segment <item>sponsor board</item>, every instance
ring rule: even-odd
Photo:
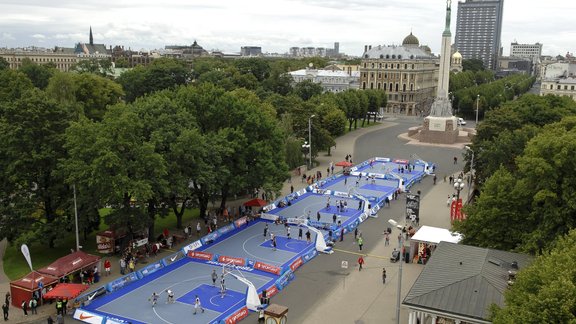
[[[108,316],[107,317],[105,323],[106,324],[123,324],[130,323],[130,322],[116,318]]]
[[[246,224],[247,223],[247,219],[249,219],[245,216],[240,218],[234,222],[235,227],[238,228]]]
[[[300,189],[302,190],[297,191],[297,194],[300,196],[304,195],[306,192],[306,190],[304,189]]]
[[[297,269],[304,264],[302,257],[298,257],[295,261],[290,264],[290,268],[293,272]]]
[[[408,164],[409,162],[408,160],[402,159],[397,159],[393,160],[394,163],[401,164]]]
[[[287,270],[276,282],[276,285],[279,290],[281,290],[288,285],[289,282],[293,279],[294,279],[294,275],[292,271],[291,270]]]
[[[138,271],[142,274],[143,278],[144,277],[149,275],[155,272],[164,267],[164,265],[160,262],[156,262],[145,267]]]
[[[376,156],[375,161],[390,162],[390,158],[385,158],[377,157]]]
[[[272,265],[260,262],[255,262],[253,268],[257,270],[262,270],[260,271],[268,272],[273,274],[280,275],[281,271],[281,268],[277,266]]]
[[[249,311],[247,307],[244,307],[242,308],[230,316],[231,317],[226,318],[225,323],[228,324],[233,324],[237,323],[248,316],[249,315]]]
[[[184,254],[186,254],[190,251],[193,251],[201,247],[202,246],[202,242],[199,240],[197,240],[188,245],[184,246],[183,249],[182,248]]]
[[[86,311],[82,309],[77,309],[74,313],[73,318],[82,321],[86,323],[98,324],[102,324],[104,320],[103,316],[99,315]]]
[[[279,292],[278,288],[274,285],[271,286],[271,287],[266,290],[266,294],[267,298],[270,298],[274,296]]]
[[[201,238],[201,241],[203,245],[209,244],[216,240],[220,235],[217,231],[215,232],[213,232]]]
[[[129,283],[140,279],[137,274],[137,272],[134,272],[111,282],[106,285],[106,287],[107,291],[112,292],[117,290],[123,287]]]
[[[359,218],[360,223],[361,222],[365,221],[368,217],[368,215],[366,213],[362,213]]]
[[[209,261],[213,259],[213,255],[214,254],[205,252],[197,251],[190,251],[187,253],[188,257],[190,257],[196,259],[205,260]]]
[[[218,262],[225,264],[229,264],[231,263],[236,266],[244,266],[247,264],[246,263],[245,259],[236,257],[226,256],[222,255],[218,257]]]
[[[228,225],[227,225],[218,229],[218,233],[221,235],[223,235],[235,229],[235,228],[234,224],[230,224]]]

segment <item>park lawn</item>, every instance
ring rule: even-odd
[[[363,128],[362,125],[362,120],[358,120],[358,128],[356,129],[354,129],[354,125],[352,128],[353,129],[349,131],[348,126],[349,125],[347,121],[346,126],[343,134],[342,135],[355,131],[355,130],[369,127],[375,126],[381,124],[380,122],[374,122],[372,118],[371,120],[367,120]]]
[[[75,233],[71,231],[68,236],[56,247],[52,249],[38,243],[28,245],[30,250],[33,268],[38,269],[46,266],[53,262],[57,259],[70,253],[71,249],[75,248],[76,244]],[[9,244],[6,249],[3,261],[4,263],[4,271],[10,280],[14,280],[22,277],[30,272],[30,268],[20,250],[20,247]],[[105,256],[97,252],[96,243],[96,234],[109,228],[102,220],[99,230],[90,233],[84,242],[82,235],[80,236],[80,244],[85,252],[96,255]],[[157,237],[165,227],[171,231],[176,231],[176,217],[171,211],[165,218],[157,217],[155,223],[154,237]],[[198,209],[187,209],[182,220],[184,226],[199,216]],[[100,212],[102,218],[110,212],[110,209],[102,209]]]

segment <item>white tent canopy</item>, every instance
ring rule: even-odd
[[[459,243],[462,238],[461,234],[456,232],[452,232],[446,229],[428,226],[423,225],[411,238],[411,242],[420,242],[424,243],[437,244],[442,241],[453,243]]]

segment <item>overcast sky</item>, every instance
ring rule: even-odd
[[[175,44],[190,44],[195,40],[207,50],[218,49],[227,52],[239,52],[241,46],[260,46],[264,52],[287,53],[290,47],[333,47],[334,42],[340,42],[340,52],[358,56],[362,54],[365,45],[384,45],[401,44],[403,38],[411,32],[436,53],[440,51],[441,36],[444,24],[445,0],[205,0],[74,0],[0,0],[0,47],[19,47],[32,45],[46,47],[60,46],[71,47],[78,42],[88,42],[88,27],[92,26],[95,43],[102,43],[107,46],[121,45],[135,49],[153,49]],[[505,0],[502,40],[504,54],[508,54],[511,42],[543,44],[543,55],[563,55],[576,49],[576,0]],[[457,1],[452,2],[452,34],[454,40],[457,9]]]

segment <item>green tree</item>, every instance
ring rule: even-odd
[[[8,70],[10,66],[7,60],[2,57],[0,57],[0,71],[4,70]]]
[[[313,97],[313,96],[322,94],[323,88],[321,84],[315,83],[310,80],[305,80],[295,84],[294,87],[293,92],[303,100],[306,101]]]
[[[58,173],[57,162],[66,157],[66,151],[63,147],[64,141],[64,133],[72,119],[72,114],[63,106],[57,104],[38,89],[26,91],[21,98],[0,105],[0,171],[2,175],[1,194],[3,207],[1,213],[4,221],[0,222],[0,236],[6,237],[11,241],[42,242],[54,248],[56,239],[62,236],[62,231],[70,228],[66,224],[70,224],[69,201],[71,192],[70,188],[65,186],[62,176]]]
[[[23,73],[19,71],[13,70],[0,70],[0,102],[8,102],[16,100],[23,97],[25,93],[34,88],[34,86],[29,78]]]
[[[84,59],[75,64],[69,71],[75,71],[81,73],[91,73],[106,77],[107,76],[113,75],[112,62],[108,59],[97,59],[91,58],[93,59]]]
[[[237,60],[233,63],[241,74],[250,74],[254,76],[258,82],[262,82],[270,76],[271,69],[270,66],[266,60],[262,58],[249,58]]]
[[[560,238],[552,249],[539,257],[527,268],[521,269],[514,283],[505,293],[505,307],[501,308],[494,305],[491,309],[491,321],[496,324],[505,323],[576,323],[575,311],[576,307],[576,285],[575,281],[576,275],[576,230],[571,230],[568,234]]]
[[[463,67],[463,71],[480,71],[485,70],[485,68],[482,60],[478,59],[464,59],[462,62]]]
[[[126,102],[132,102],[137,98],[150,93],[161,90],[174,88],[178,86],[186,84],[192,80],[192,75],[190,69],[181,61],[173,59],[162,58],[155,60],[148,66],[138,66],[131,70],[123,73],[117,80],[123,87],[125,94]]]
[[[57,70],[47,65],[42,65],[33,63],[30,59],[26,58],[22,61],[22,65],[18,70],[27,75],[34,85],[36,87],[43,90],[47,87],[49,80],[54,74]]]

